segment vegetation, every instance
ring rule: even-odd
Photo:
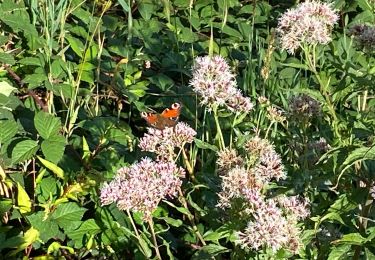
[[[287,259],[375,259],[375,213],[372,206],[375,195],[375,146],[374,142],[375,124],[375,2],[371,0],[348,1],[336,0],[331,3],[289,1],[187,0],[88,1],[84,0],[1,0],[0,5],[0,211],[1,218],[0,255],[11,258],[120,259]]]

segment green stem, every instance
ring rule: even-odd
[[[144,256],[148,255],[146,254],[147,250],[143,248],[143,243],[139,242],[141,241],[141,238],[137,228],[129,211],[130,210],[126,210],[126,212],[132,225],[134,231],[136,235],[138,241],[138,245],[139,245],[142,252]]]
[[[153,226],[154,226],[153,223],[152,218],[148,221],[150,228],[153,240],[156,253],[157,258],[161,260],[162,260],[159,250],[159,249],[156,238]]]
[[[199,239],[203,246],[207,245],[203,237],[200,233],[197,226],[196,225],[192,214],[191,214],[186,200],[181,189],[179,187],[178,191],[180,196],[179,195],[179,199],[183,206],[188,212],[187,216],[192,225],[193,230],[197,237]]]
[[[217,134],[219,137],[219,142],[220,150],[223,150],[225,147],[224,137],[223,136],[220,125],[217,111],[217,106],[216,106],[213,108],[214,118],[217,130]]]

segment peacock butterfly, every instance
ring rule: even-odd
[[[179,116],[181,111],[181,107],[182,107],[180,103],[173,103],[170,108],[166,108],[161,114],[155,113],[151,113],[143,112],[141,113],[141,117],[145,119],[149,125],[157,129],[161,130],[167,127],[173,127],[177,124]]]

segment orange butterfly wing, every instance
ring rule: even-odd
[[[171,107],[166,109],[160,114],[148,113],[142,112],[141,115],[147,122],[150,125],[155,128],[163,130],[166,127],[172,127],[176,125],[178,121],[178,118],[181,112],[181,104],[177,103],[173,103]]]
[[[167,118],[178,118],[181,112],[181,104],[177,103],[173,103],[175,104],[172,104],[171,108],[168,108],[164,110],[161,114],[162,117]]]

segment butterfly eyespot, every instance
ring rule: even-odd
[[[141,117],[145,118],[148,117],[148,113],[146,112],[141,112]]]
[[[173,103],[171,106],[172,109],[178,109],[182,106],[178,103]]]

